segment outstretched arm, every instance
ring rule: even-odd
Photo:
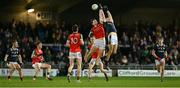
[[[112,23],[114,22],[111,14],[109,10],[107,10],[107,14],[109,19]]]
[[[84,45],[83,37],[81,33],[81,40],[80,38],[81,44],[82,45]]]
[[[99,21],[102,25],[104,21],[105,23],[106,21],[103,9],[100,9],[99,12]]]

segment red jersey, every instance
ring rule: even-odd
[[[98,24],[94,26],[93,27],[91,31],[92,33],[95,37],[97,39],[105,37],[105,33],[104,29],[103,24]]]
[[[98,50],[97,48],[96,52],[92,53],[92,57],[91,55],[92,59],[97,59],[98,55]],[[91,49],[92,45],[93,44],[89,44],[88,46],[89,50]]]
[[[68,39],[70,46],[70,52],[81,52],[81,47],[80,49],[82,36],[80,33],[73,33],[69,35]]]
[[[32,56],[32,64],[38,63],[43,61],[43,56],[42,58],[43,52],[41,49],[37,49],[37,48],[33,51]]]

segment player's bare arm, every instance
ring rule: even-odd
[[[88,63],[87,56],[88,56],[89,50],[86,50],[85,55],[86,56],[83,56],[87,58],[83,58],[85,59],[84,60],[86,64],[87,61]]]
[[[103,9],[100,9],[99,12],[99,21],[102,25],[105,21],[106,23],[106,20]]]
[[[152,55],[156,58],[160,58],[155,54],[155,50],[153,48],[152,53]]]
[[[4,60],[6,62],[9,55],[7,54],[6,53]]]
[[[32,58],[36,56],[34,50],[31,55],[31,59]]]
[[[109,10],[107,10],[107,12],[108,18],[110,22],[114,23],[113,18]]]
[[[83,37],[81,33],[81,40],[80,38],[81,44],[82,45],[84,45]]]
[[[40,56],[36,54],[34,50],[31,55],[31,58],[34,58]]]
[[[166,50],[164,53],[164,54],[166,58],[168,58],[168,54]]]
[[[70,47],[70,43],[69,45],[70,41],[68,39],[65,46],[68,47]]]
[[[19,57],[19,62],[22,63],[22,59],[21,55],[17,56]]]
[[[156,55],[154,48],[152,51],[152,54],[155,58],[156,59],[160,61],[162,59],[160,57]]]

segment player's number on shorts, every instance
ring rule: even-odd
[[[78,43],[78,39],[76,38],[71,38],[71,43],[73,44],[77,44]]]

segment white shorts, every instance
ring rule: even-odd
[[[39,68],[42,66],[42,63],[36,63],[31,66],[34,68],[36,68],[37,65]]]
[[[117,34],[111,34],[109,35],[108,36],[108,43],[112,45],[118,45],[118,39]]]
[[[16,62],[9,62],[9,64],[19,64]]]
[[[164,58],[162,59],[159,61],[160,60],[155,60],[155,62],[156,66],[161,64],[159,63],[161,62],[165,62],[165,59]]]
[[[95,39],[94,42],[93,47],[100,48],[98,49],[104,50],[105,48],[106,43],[105,38],[101,39]]]
[[[98,59],[94,59],[92,58],[90,62],[89,63],[89,64],[94,65],[96,64],[97,65],[103,64],[100,58],[100,62],[98,63],[96,63],[96,60]]]
[[[82,57],[81,52],[69,52],[69,59],[82,59]]]
[[[10,64],[15,65],[19,64],[16,62],[8,62],[10,63],[6,65],[9,66]]]

